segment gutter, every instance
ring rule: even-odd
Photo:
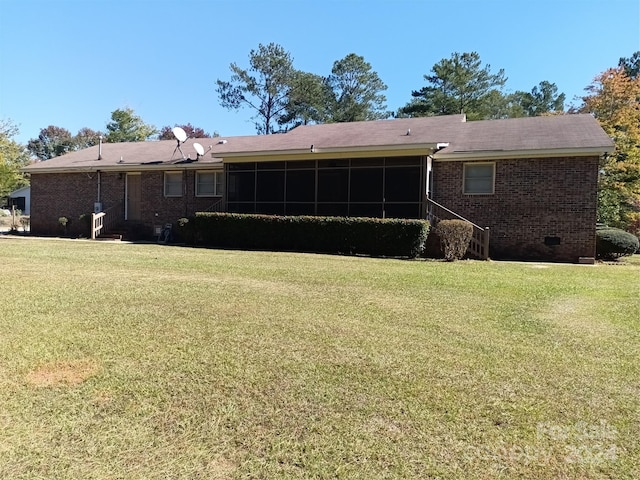
[[[34,174],[47,173],[80,173],[107,172],[128,172],[182,170],[193,170],[216,169],[222,170],[223,166],[222,162],[208,162],[200,163],[195,161],[189,164],[161,163],[158,164],[154,163],[150,164],[138,163],[126,163],[113,165],[79,166],[42,167],[32,166],[23,167],[20,171],[24,173]]]
[[[220,157],[224,158],[251,157],[286,156],[293,156],[317,154],[323,153],[326,154],[335,154],[361,152],[366,153],[384,151],[431,150],[436,150],[438,143],[432,143],[401,145],[397,144],[356,146],[346,147],[335,147],[323,148],[312,145],[305,149],[274,150],[270,151],[261,150],[257,151],[225,152],[219,152],[211,153],[212,158],[216,158]]]
[[[544,149],[528,150],[497,150],[475,151],[455,151],[450,153],[445,151],[438,152],[433,155],[435,161],[462,161],[466,160],[499,159],[536,158],[569,157],[600,156],[614,151],[614,147],[604,146],[599,147],[579,148]]]

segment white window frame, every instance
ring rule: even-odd
[[[464,195],[493,195],[495,191],[495,177],[496,171],[495,162],[475,162],[471,163],[465,163],[463,166],[462,190]],[[491,177],[489,187],[491,188],[481,190],[469,188],[468,181],[467,173],[470,168],[477,167],[486,167],[491,166]]]
[[[184,192],[183,183],[183,172],[179,171],[173,171],[169,172],[164,172],[164,197],[182,197]],[[179,193],[177,193],[177,185],[179,181]]]
[[[219,197],[223,195],[223,190],[224,186],[223,179],[223,172],[219,171],[197,171],[195,175],[195,193],[196,197]],[[213,175],[213,193],[201,193],[200,187],[203,183],[199,181],[201,175]]]

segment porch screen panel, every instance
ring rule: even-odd
[[[247,202],[243,203],[239,202],[227,202],[227,211],[231,213],[244,213],[248,214],[252,213],[256,213],[255,208],[255,202]]]
[[[389,167],[385,173],[385,200],[388,202],[420,202],[420,194],[421,174],[420,167]]]
[[[257,185],[256,200],[259,202],[284,202],[285,171],[266,171],[257,171]]]
[[[285,213],[287,215],[308,215],[310,216],[315,215],[316,211],[315,210],[315,205],[313,202],[309,203],[305,203],[287,202],[285,205],[286,210]]]
[[[368,217],[379,218],[383,217],[383,205],[381,201],[377,203],[349,203],[349,216],[354,217]]]
[[[385,203],[385,218],[408,218],[410,219],[421,218],[420,204],[416,203]]]
[[[349,204],[346,202],[342,203],[317,203],[317,215],[324,216],[349,216]]]
[[[375,202],[382,203],[383,197],[383,168],[354,168],[351,170],[350,187],[350,202]]]
[[[349,169],[327,169],[325,170],[318,170],[318,203],[324,202],[341,203],[348,203],[349,175]]]
[[[256,184],[256,213],[270,214],[275,215],[280,215],[284,214],[285,176],[284,170],[258,170]],[[274,168],[282,162],[270,162],[269,168]]]
[[[251,171],[230,171],[228,174],[228,194],[227,208],[230,212],[241,213],[255,213],[255,172]]]
[[[288,170],[286,177],[286,199],[287,203],[292,202],[308,202],[313,203],[315,200],[315,170]]]
[[[251,212],[254,213],[269,215],[284,215],[285,211],[285,206],[284,202],[261,202],[263,203],[258,202],[256,205],[255,212]]]

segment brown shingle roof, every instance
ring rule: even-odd
[[[593,117],[586,114],[574,115],[545,116],[498,120],[468,122],[456,132],[456,136],[448,147],[437,153],[437,158],[445,159],[454,155],[507,152],[520,152],[524,155],[531,151],[550,152],[555,150],[582,151],[596,150],[602,153],[613,149],[613,143]]]
[[[211,154],[215,156],[239,155],[294,151],[309,152],[312,144],[317,151],[362,148],[374,149],[385,146],[415,146],[435,144],[450,136],[464,121],[464,115],[453,115],[449,116],[355,122],[300,126],[284,134],[276,134],[265,136],[223,137],[217,140],[227,142],[214,144]],[[406,134],[410,129],[410,135]]]
[[[182,165],[182,156],[176,148],[176,140],[164,140],[162,141],[107,143],[103,143],[101,147],[101,158],[99,159],[100,148],[98,145],[63,155],[49,160],[38,162],[26,167],[25,171],[34,172],[49,170],[70,170],[77,169],[84,170],[113,169],[130,170],[134,167],[138,170],[142,168],[154,168],[154,165],[162,165],[166,167]],[[192,142],[197,141],[207,149],[209,144],[213,143],[217,139],[208,138],[204,139],[188,140],[181,148],[185,156],[195,160],[196,154]],[[210,155],[204,155],[196,164],[220,164],[221,159],[212,159]]]
[[[570,154],[600,154],[612,150],[613,143],[591,115],[572,115],[466,122],[463,115],[444,116],[302,126],[283,134],[245,136],[190,140],[181,146],[183,153],[193,159],[197,157],[192,143],[197,140],[206,149],[211,145],[212,149],[197,162],[180,164],[181,156],[174,140],[115,144],[107,143],[102,144],[102,159],[98,160],[98,145],[29,166],[24,170],[35,173],[42,171],[65,171],[79,169],[130,169],[185,167],[220,166],[220,158],[227,157],[271,155],[282,153],[309,153],[313,144],[315,151],[335,152],[355,150],[362,151],[386,149],[421,148],[427,154],[432,152],[438,143],[448,143],[449,146],[437,152],[436,159],[454,159],[469,156],[499,156],[501,151],[512,156],[516,152],[521,155],[529,155],[536,151],[539,155]]]

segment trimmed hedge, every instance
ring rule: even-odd
[[[435,234],[439,237],[445,260],[452,261],[462,259],[465,255],[473,235],[473,226],[468,222],[461,220],[454,219],[452,220],[442,220],[437,223],[435,227]]]
[[[639,240],[635,235],[620,229],[610,228],[596,228],[596,253],[598,258],[607,259],[616,259],[620,257],[633,255],[638,249],[640,244]]]
[[[201,212],[180,227],[184,239],[189,243],[224,248],[312,252],[321,253],[354,254],[415,258],[421,254],[429,231],[429,222],[422,220],[387,219],[346,217],[282,216],[205,212]]]

